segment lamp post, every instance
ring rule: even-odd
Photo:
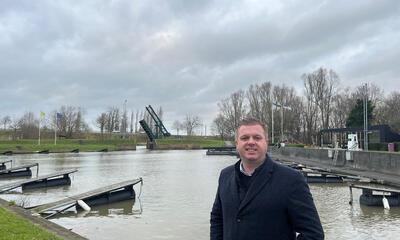
[[[368,151],[368,87],[367,83],[363,86],[364,94],[363,104],[364,110],[364,150],[367,151]]]
[[[282,105],[284,104],[279,104],[275,102],[272,102],[271,115],[272,119],[271,124],[272,122],[271,133],[272,139],[272,143],[274,143],[274,111],[273,106],[280,107],[281,107],[281,139],[280,139],[282,142],[283,138],[283,131],[284,133],[283,126],[284,126],[283,123],[284,123],[283,118],[283,109],[292,110],[290,107],[286,106]]]

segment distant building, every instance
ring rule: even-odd
[[[338,147],[347,148],[347,134],[357,134],[359,143],[363,143],[364,139],[364,131],[363,127],[355,127],[353,128],[344,128],[322,129],[320,132],[320,137],[321,145],[329,145],[335,148],[335,141],[338,145]],[[377,125],[368,127],[368,143],[385,143],[396,142],[400,141],[400,134],[394,131],[387,125]]]

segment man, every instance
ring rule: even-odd
[[[267,154],[267,133],[265,125],[257,119],[249,118],[241,121],[236,133],[236,147],[241,159],[235,164],[226,168],[221,171],[217,193],[212,209],[210,223],[211,223],[210,234],[211,240],[289,240],[298,239],[324,239],[324,233],[311,194],[303,176],[300,172],[279,164],[270,159]]]

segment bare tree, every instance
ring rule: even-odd
[[[62,106],[57,112],[61,117],[58,121],[60,131],[63,134],[68,138],[72,138],[74,135],[80,134],[83,130],[87,128],[87,124],[84,121],[83,116],[83,112],[82,108],[78,107],[70,106]]]
[[[26,112],[19,120],[18,124],[19,128],[21,131],[23,138],[37,138],[38,136],[39,119],[34,116],[36,115],[32,112]]]
[[[139,110],[136,111],[135,124],[135,133],[137,133],[139,129],[138,130],[139,116]]]
[[[332,110],[331,112],[333,98],[336,93],[337,87],[339,83],[339,78],[337,74],[332,70],[328,70],[322,67],[317,70],[311,73],[303,74],[303,79],[308,90],[307,92],[310,96],[309,100],[311,101],[311,104],[315,104],[318,110],[316,121],[318,121],[317,126],[319,128],[329,128],[330,120],[332,114]]]
[[[102,113],[97,117],[96,122],[98,127],[100,128],[101,136],[103,138],[104,131],[107,123],[107,113]]]
[[[346,89],[342,91],[337,93],[333,98],[332,100],[333,100],[332,110],[335,114],[332,114],[331,122],[331,126],[335,128],[342,128],[346,127],[346,121],[351,110],[354,106],[356,102],[353,102],[351,97],[350,94],[350,90],[351,89],[347,88]]]
[[[11,122],[11,117],[7,115],[5,116],[1,119],[1,124],[3,125],[3,129],[6,130],[7,128],[7,124],[8,126]]]
[[[130,132],[132,135],[133,131],[134,117],[134,113],[132,109],[131,111],[130,122]]]
[[[224,140],[228,138],[229,137],[229,133],[227,125],[228,125],[224,117],[220,114],[214,119],[212,127],[213,132],[219,135],[222,140]]]
[[[383,103],[384,97],[384,92],[381,88],[376,85],[372,83],[370,84],[368,84],[368,100],[370,100],[372,104],[372,105],[377,106],[382,103]],[[356,87],[356,88],[353,92],[352,97],[353,102],[354,100],[354,105],[358,98],[359,99],[363,99],[365,94],[364,84],[361,85]]]
[[[303,141],[306,143],[312,143],[313,139],[313,137],[316,133],[317,111],[317,105],[315,104],[314,95],[314,88],[311,80],[309,76],[307,76],[303,75],[304,83],[304,97],[305,95],[304,103],[303,122],[304,136]]]
[[[300,110],[302,106],[302,102],[301,98],[297,95],[295,90],[293,87],[289,87],[284,84],[280,86],[274,86],[273,91],[273,99],[277,106],[272,109],[278,113],[274,115],[274,123],[280,123],[280,127],[276,127],[274,129],[274,134],[276,137],[277,130],[280,128],[279,134],[284,135],[285,139],[293,141],[296,140],[297,142],[301,131],[301,117],[302,111]]]
[[[186,130],[187,135],[192,136],[190,135],[194,135],[194,130],[200,126],[201,126],[201,121],[199,117],[200,116],[196,116],[189,114],[187,114],[185,118],[185,120],[183,124]]]
[[[13,131],[13,135],[12,136],[13,140],[16,140],[18,138],[17,133],[17,132],[20,128],[21,121],[18,119],[14,117],[14,119],[13,117],[9,126]]]
[[[392,92],[384,101],[384,102],[381,112],[380,110],[380,114],[376,114],[376,115],[380,120],[380,124],[387,124],[391,127],[396,131],[400,132],[400,93],[398,92]]]
[[[109,133],[111,133],[114,131],[119,131],[120,127],[120,112],[118,108],[116,107],[110,107],[108,111],[107,112],[107,121],[105,126],[105,130]]]
[[[219,110],[219,114],[223,117],[225,122],[226,122],[226,131],[230,136],[234,136],[235,131],[238,125],[240,120],[246,115],[246,111],[244,103],[244,90],[240,90],[236,92],[230,95],[231,96],[222,100],[218,103]]]
[[[173,122],[172,128],[175,129],[176,129],[177,133],[178,137],[179,135],[179,130],[182,129],[182,125],[183,125],[180,121],[176,120]]]
[[[246,98],[247,96],[249,110],[248,115],[256,118],[267,124],[271,127],[271,108],[272,100],[271,90],[272,86],[270,82],[265,82],[260,85],[250,85],[249,89],[246,92]]]

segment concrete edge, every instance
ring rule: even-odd
[[[17,206],[10,206],[8,202],[3,199],[0,198],[0,206],[6,209],[27,220],[33,224],[38,226],[66,240],[81,240],[88,239],[76,233],[72,232],[72,231],[52,222],[43,218],[39,216],[33,216],[30,211],[29,211]]]

